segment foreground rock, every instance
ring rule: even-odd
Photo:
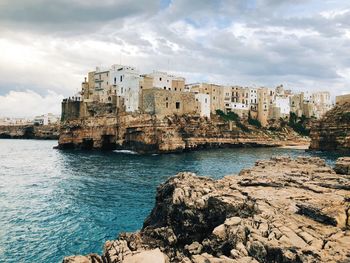
[[[331,151],[350,152],[350,103],[344,103],[344,104],[335,106],[332,110],[328,111],[323,118],[315,123],[311,130],[310,134],[311,140],[310,149],[313,150]]]
[[[257,161],[254,168],[242,170],[238,176],[227,176],[220,180],[214,180],[189,173],[181,173],[159,186],[154,209],[144,223],[143,229],[139,232],[121,234],[117,241],[107,241],[102,255],[77,256],[64,259],[64,263],[81,262],[199,262],[214,262],[350,262],[350,176],[337,174],[320,159],[300,157],[295,160],[285,157],[277,157],[267,161]],[[141,255],[148,255],[144,259]],[[148,257],[152,261],[145,261]]]

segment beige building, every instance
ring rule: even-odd
[[[198,114],[198,110],[200,107],[199,101],[196,101],[194,93],[174,91],[167,90],[156,88],[151,89],[146,89],[142,91],[141,100],[141,111],[145,113],[153,114],[161,117],[175,114],[179,115],[188,114]]]
[[[348,94],[344,95],[336,96],[336,105],[341,105],[346,103],[350,103],[350,94]]]
[[[290,106],[291,112],[293,112],[299,117],[301,117],[303,114],[303,110],[304,98],[303,93],[298,93],[300,94],[295,94],[290,97]]]
[[[202,83],[198,83],[194,84],[191,84],[187,85],[186,90],[191,90],[189,91],[197,94],[200,93],[209,95],[210,99],[210,109],[211,113],[215,114],[216,110],[219,109],[223,111],[225,110],[224,103],[224,86],[214,84]]]
[[[257,118],[260,122],[262,126],[266,126],[268,124],[269,110],[270,105],[272,100],[270,95],[274,95],[270,89],[263,87],[259,89],[258,90],[258,103]]]

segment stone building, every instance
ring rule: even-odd
[[[267,88],[263,87],[259,89],[258,90],[258,103],[257,118],[260,122],[262,126],[266,126],[268,124],[269,110],[270,105],[272,100],[271,98],[273,94],[271,90]]]
[[[197,113],[199,113],[201,117],[206,117],[210,119],[210,96],[207,94],[197,93],[199,94],[195,94],[195,98],[197,102],[199,102],[198,108],[197,109]]]
[[[304,98],[303,93],[298,93],[300,94],[295,94],[290,97],[290,111],[294,113],[299,117],[301,117],[303,114],[303,110]]]
[[[193,84],[190,84],[186,86],[186,90],[195,93],[207,94],[210,98],[210,109],[211,113],[215,114],[218,109],[222,110],[223,111],[225,110],[224,103],[224,86],[214,84],[202,83],[197,83]]]
[[[344,95],[336,96],[336,105],[342,105],[346,103],[350,103],[350,94],[348,94]]]
[[[141,94],[141,110],[142,112],[156,115],[162,117],[175,114],[179,115],[188,114],[197,114],[197,111],[200,107],[200,103],[196,99],[194,93],[175,91],[167,90],[156,88],[150,89],[144,89]]]
[[[323,117],[324,114],[332,108],[332,104],[330,94],[328,91],[325,91],[321,92],[316,92],[312,94],[312,101],[315,106],[315,116],[316,118],[320,118]]]
[[[156,88],[173,91],[184,91],[185,84],[185,80],[184,78],[168,74],[168,73],[165,72],[155,71],[154,72],[143,76],[146,77],[151,78],[153,79],[152,88]]]

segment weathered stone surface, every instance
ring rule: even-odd
[[[19,139],[53,139],[57,140],[59,136],[59,132],[60,128],[59,125],[53,124],[51,125],[36,126],[34,125],[14,125],[0,126],[0,138]]]
[[[308,139],[301,137],[290,129],[285,128],[281,131],[271,131],[264,129],[258,129],[252,125],[249,132],[244,132],[238,127],[233,127],[227,123],[215,118],[211,120],[197,116],[168,116],[160,119],[148,114],[137,114],[133,115],[124,113],[113,114],[74,119],[65,121],[61,125],[59,144],[59,148],[82,148],[86,149],[99,148],[113,148],[133,150],[141,153],[160,152],[178,152],[197,149],[208,148],[233,147],[257,147],[261,146],[272,147],[288,145],[308,145]]]
[[[121,234],[117,241],[107,241],[101,259],[105,262],[124,262],[127,257],[159,248],[162,253],[166,254],[170,262],[350,262],[350,188],[339,186],[350,186],[350,176],[337,174],[319,158],[300,157],[294,160],[287,157],[279,157],[264,161],[258,161],[253,168],[247,169],[239,175],[227,176],[219,180],[196,176],[192,173],[180,173],[158,187],[155,206],[140,232]]]
[[[350,175],[350,157],[341,157],[343,158],[339,158],[336,162],[334,169],[338,174],[345,174]]]
[[[344,103],[344,104],[335,106],[334,108],[327,112],[323,118],[316,122],[314,124],[310,132],[311,141],[310,148],[312,150],[339,151],[344,152],[350,152],[350,103]]]

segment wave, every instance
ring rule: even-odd
[[[117,153],[128,154],[133,154],[131,155],[139,154],[137,152],[129,150],[114,150],[113,152]]]

